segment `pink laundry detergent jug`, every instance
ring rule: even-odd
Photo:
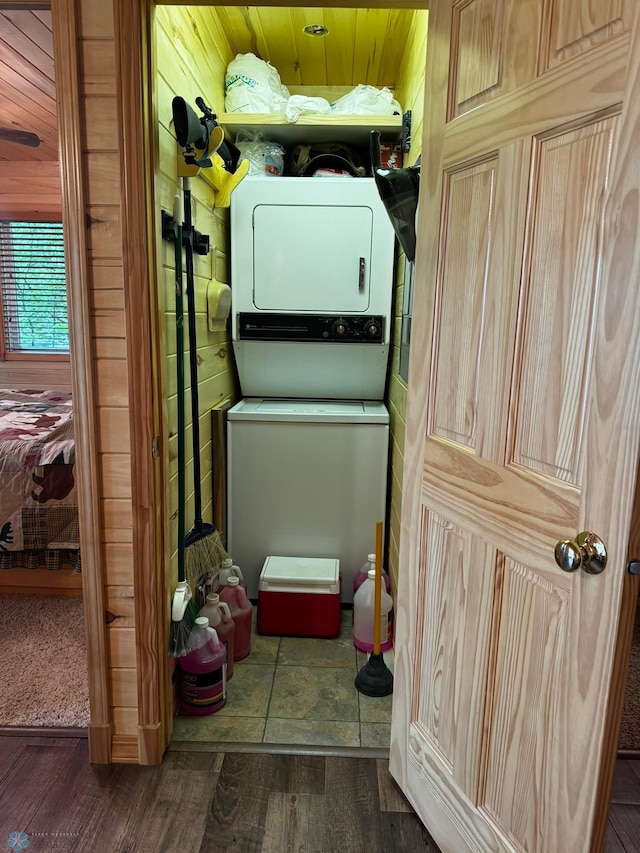
[[[180,704],[182,712],[186,714],[201,715],[211,714],[221,709],[226,702],[226,651],[215,630],[210,628],[207,617],[197,617],[190,640],[192,651],[177,661],[180,672]]]

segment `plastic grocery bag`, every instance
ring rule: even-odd
[[[236,138],[236,146],[240,151],[240,158],[250,161],[248,175],[273,176],[281,176],[284,171],[284,158],[285,150],[279,143],[267,140],[262,134],[245,131],[241,131]]]
[[[295,122],[301,114],[327,114],[331,113],[331,105],[327,100],[321,97],[308,97],[304,95],[293,95],[288,98],[285,114],[288,122]]]
[[[391,91],[385,87],[381,89],[368,85],[360,84],[351,91],[333,103],[331,107],[332,113],[356,115],[401,115],[402,111],[399,103],[394,99]]]
[[[267,62],[258,58],[252,53],[238,54],[228,65],[225,75],[225,112],[230,113],[242,112],[255,113],[284,113],[289,95],[289,91],[281,82],[278,71]]]

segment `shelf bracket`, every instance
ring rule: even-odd
[[[401,138],[402,151],[405,153],[409,152],[411,145],[411,118],[412,114],[411,110],[407,110],[403,115],[402,119]]]

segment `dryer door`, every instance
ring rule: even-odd
[[[373,215],[371,209],[365,206],[273,205],[265,204],[254,207],[254,277],[253,302],[257,310],[296,312],[303,311],[349,313],[368,312],[370,303],[370,274],[372,243]]]

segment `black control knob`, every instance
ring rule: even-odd
[[[372,339],[379,338],[381,334],[381,329],[379,324],[373,321],[371,321],[365,324],[365,333],[368,338]]]
[[[333,326],[333,330],[334,334],[337,338],[343,338],[347,335],[348,328],[345,322],[342,319],[335,322]]]

